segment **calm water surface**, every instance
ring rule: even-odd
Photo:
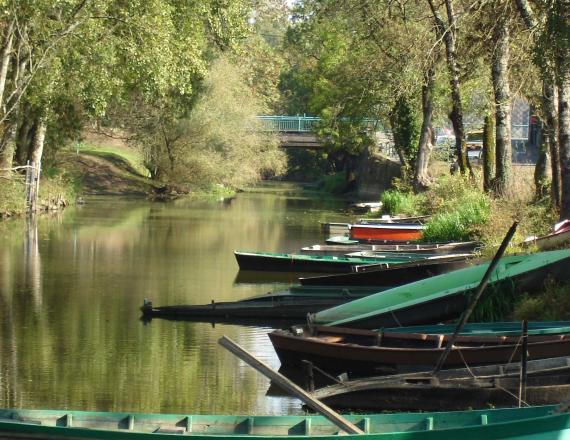
[[[88,199],[86,205],[68,209],[54,217],[41,217],[33,225],[20,220],[0,223],[0,407],[55,408],[114,411],[250,414],[292,414],[302,412],[300,403],[294,399],[265,396],[270,382],[217,344],[217,338],[227,335],[273,366],[280,365],[267,336],[270,328],[172,321],[156,319],[145,325],[140,319],[139,308],[146,297],[156,305],[205,303],[211,300],[236,300],[285,286],[281,284],[235,283],[238,269],[232,250],[292,251],[322,240],[318,222],[340,220],[343,203],[305,194],[295,187],[283,185],[263,188],[240,194],[230,203],[185,200],[167,204],[107,197]]]

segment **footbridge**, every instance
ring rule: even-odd
[[[314,132],[314,128],[321,120],[322,118],[306,116],[273,116],[265,115],[256,117],[261,122],[262,130],[279,132],[281,142],[281,146],[285,148],[292,147],[310,149],[319,149],[323,148],[323,144],[317,137]]]

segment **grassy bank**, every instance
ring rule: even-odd
[[[385,214],[424,215],[431,215],[423,235],[424,242],[476,240],[483,243],[482,257],[489,258],[494,254],[510,226],[515,220],[519,221],[519,226],[506,253],[526,253],[534,250],[520,247],[520,243],[529,235],[541,235],[549,232],[557,219],[557,213],[552,209],[548,200],[537,201],[533,199],[532,169],[521,167],[514,173],[514,180],[507,196],[502,198],[494,198],[483,192],[479,180],[457,176],[445,176],[438,179],[435,184],[424,193],[416,194],[405,189],[387,191],[381,195]],[[570,286],[549,283],[541,295],[529,296],[520,291],[510,294],[499,292],[491,295],[477,307],[473,319],[489,321],[519,319],[551,320],[570,319]]]
[[[37,207],[38,212],[56,210],[68,205],[74,204],[76,199],[79,188],[76,181],[69,175],[58,173],[52,171],[52,175],[45,175],[40,182],[40,188]],[[6,218],[16,216],[23,216],[26,212],[26,190],[23,177],[20,175],[15,175],[9,179],[3,179],[3,186],[0,192],[0,218]]]

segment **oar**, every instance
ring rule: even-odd
[[[308,406],[322,415],[344,431],[350,434],[365,434],[363,431],[330,408],[315,398],[281,374],[262,361],[258,359],[227,337],[223,336],[218,341],[218,343],[242,360],[257,370],[284,389],[294,395],[301,400]]]
[[[447,359],[454,343],[457,337],[462,330],[476,306],[487,285],[491,275],[505,251],[516,230],[519,222],[515,221],[510,228],[503,240],[476,290],[476,292],[471,302],[468,307],[462,315],[453,335],[449,340],[432,373],[434,375],[438,373],[443,366]]]

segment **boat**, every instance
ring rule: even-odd
[[[327,236],[348,235],[350,223],[336,222],[320,222],[321,227],[321,231]]]
[[[317,244],[301,248],[300,253],[308,255],[345,255],[355,252],[369,252],[392,253],[410,253],[447,254],[460,252],[463,253],[473,253],[481,244],[478,242],[453,242],[449,243],[406,244],[363,244],[341,245],[326,245]]]
[[[348,235],[348,231],[346,235],[336,235],[328,237],[325,241],[325,243],[329,245],[347,246],[358,245],[362,243],[358,240],[351,239]]]
[[[469,297],[479,284],[490,263],[486,262],[400,286],[339,306],[319,312],[312,316],[313,323],[368,329],[436,323],[455,319],[464,311],[468,303]],[[558,250],[525,255],[512,255],[501,258],[489,281],[483,299],[491,294],[520,293],[532,293],[542,288],[547,277],[559,281],[568,281],[570,277],[569,265],[570,261],[570,250]]]
[[[425,226],[418,224],[408,224],[394,223],[390,224],[354,224],[350,225],[350,238],[362,241],[371,241],[398,242],[418,241],[422,236],[422,232]]]
[[[461,330],[460,335],[467,336],[520,336],[521,332],[521,322],[486,322],[478,323],[466,323]],[[400,327],[386,328],[375,330],[391,333],[417,333],[432,335],[446,334],[445,335],[453,334],[457,326],[456,324],[438,324],[436,325],[424,325]],[[527,324],[527,333],[530,335],[546,335],[570,333],[570,321],[529,321]]]
[[[58,410],[4,409],[0,411],[0,438],[32,440],[77,439],[121,440],[142,439],[171,439],[177,435],[182,435],[197,439],[243,439],[272,440],[276,438],[328,440],[339,438],[339,428],[322,416],[246,416],[128,413]],[[570,415],[564,407],[550,405],[519,408],[477,410],[461,412],[444,412],[350,415],[344,417],[363,430],[365,434],[346,434],[341,438],[372,440],[426,440],[430,439],[453,440],[460,438],[464,440],[497,440],[501,439],[522,440],[538,439],[545,440],[566,440],[570,438]]]
[[[395,264],[419,260],[426,259],[432,256],[431,254],[379,254],[373,257],[322,256],[318,256],[298,254],[259,252],[250,252],[234,251],[240,270],[284,271],[295,272],[322,272],[335,273],[350,272],[354,266],[373,264],[377,264],[381,262],[387,264]]]
[[[425,371],[435,367],[445,349],[447,342],[451,336],[447,334],[430,334],[360,330],[339,327],[317,326],[308,329],[295,327],[291,330],[277,330],[270,333],[269,337],[280,360],[282,365],[286,367],[302,365],[302,361],[311,361],[315,366],[332,373],[340,373],[347,372],[370,375],[379,374],[391,374],[408,371]],[[444,365],[445,369],[465,366],[504,364],[513,359],[520,359],[521,353],[520,336],[476,335],[458,336]],[[570,356],[570,333],[528,336],[528,359],[543,359],[561,356]]]
[[[221,318],[225,320],[255,319],[264,321],[271,320],[294,320],[301,322],[306,319],[307,314],[363,297],[378,291],[379,287],[326,287],[310,286],[306,287],[293,286],[289,290],[253,296],[239,301],[227,302],[216,302],[212,300],[211,304],[195,305],[175,305],[155,307],[146,299],[141,309],[144,318],[162,318],[196,320],[204,317],[208,321],[221,322]]]
[[[500,375],[487,377],[471,377],[456,379],[417,377],[410,376],[389,381],[373,381],[369,379],[359,379],[325,387],[315,391],[314,396],[327,405],[338,410],[381,411],[417,411],[460,410],[509,407],[517,406],[520,381],[520,377]],[[568,365],[564,374],[553,374],[548,370],[540,370],[527,377],[524,398],[525,405],[542,405],[556,403],[566,399],[570,392],[570,374]]]
[[[546,250],[558,248],[567,245],[570,241],[570,220],[566,219],[556,224],[552,233],[539,237],[533,236],[528,238],[521,244],[523,247],[527,247],[531,245],[535,245],[542,250]]]
[[[311,285],[332,286],[336,285],[351,286],[373,286],[394,287],[445,273],[465,267],[474,264],[472,260],[465,258],[445,257],[443,258],[432,258],[426,261],[425,260],[394,265],[378,265],[356,266],[353,272],[341,274],[321,275],[317,276],[298,278],[301,285],[307,286]]]

